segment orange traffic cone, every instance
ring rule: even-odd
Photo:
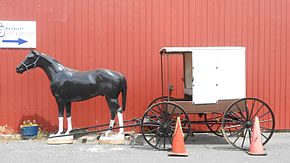
[[[259,119],[256,115],[255,119],[252,135],[251,140],[251,142],[250,146],[249,151],[246,152],[250,155],[262,156],[264,156],[267,154],[264,151],[264,149],[262,143],[260,127],[259,123]]]
[[[172,151],[168,153],[168,156],[188,156],[188,153],[185,151],[184,136],[181,125],[180,117],[177,117],[177,120],[175,130],[173,135],[172,146]]]

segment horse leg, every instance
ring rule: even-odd
[[[56,135],[60,135],[63,131],[63,121],[64,107],[64,103],[60,102],[57,102],[58,108],[58,118],[59,122],[58,131],[56,134]]]
[[[72,129],[71,113],[71,102],[67,102],[69,103],[66,103],[66,111],[67,121],[67,125],[68,125],[66,133],[65,132],[66,135],[69,134]]]
[[[109,125],[109,129],[111,130],[107,130],[105,133],[105,137],[108,137],[109,133],[110,133],[112,128],[113,128],[114,124],[114,119],[112,120],[111,118]]]
[[[118,102],[117,104],[118,100],[117,99],[113,99],[106,97],[106,100],[110,110],[111,115],[109,128],[111,129],[112,127],[113,129],[115,117],[117,112],[117,110],[118,106],[117,108]],[[105,136],[108,137],[108,136],[111,131],[112,130],[108,130],[107,132],[106,130]]]
[[[123,136],[124,132],[124,128],[122,128],[123,126],[123,121],[122,108],[121,110],[117,97],[116,99],[112,98],[113,99],[109,98],[106,98],[108,104],[110,109],[111,114],[111,118],[110,123],[115,121],[114,120],[117,113],[119,123],[119,127],[122,127],[119,130],[118,136],[120,137]]]
[[[119,127],[121,127],[119,130],[118,136],[122,136],[124,133],[123,122],[123,118],[122,109],[123,108],[119,107],[118,112],[117,114],[119,123]]]
[[[110,133],[112,128],[114,127],[114,125],[115,119],[114,121],[116,113],[112,112],[110,108],[111,114],[111,116],[110,120],[109,127],[110,130],[107,130],[105,133],[105,137],[108,137],[109,133]],[[108,103],[109,107],[112,108],[110,106],[112,105]]]

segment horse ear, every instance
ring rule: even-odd
[[[36,50],[30,49],[33,54],[38,55],[38,52]]]

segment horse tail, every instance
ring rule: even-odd
[[[125,77],[123,77],[122,88],[122,111],[125,111],[126,105],[127,91],[127,82]]]

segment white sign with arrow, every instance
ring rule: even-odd
[[[4,21],[0,20],[0,48],[36,48],[36,21]]]

